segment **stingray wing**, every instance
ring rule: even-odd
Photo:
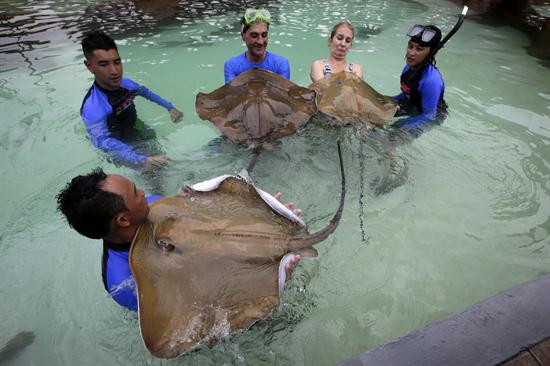
[[[199,117],[210,121],[226,136],[236,142],[251,146],[257,146],[263,142],[293,134],[317,111],[314,91],[299,86],[279,75],[262,69],[254,68],[241,74],[229,83],[208,94],[198,93],[196,100],[196,110]]]
[[[394,115],[397,109],[397,103],[391,98],[380,94],[364,81],[353,74],[348,72],[343,71],[321,79],[309,87],[316,91],[319,110],[326,114],[343,123],[350,123],[369,126],[376,125],[382,125],[390,120]]]
[[[278,268],[282,256],[288,252],[287,246],[288,238],[306,231],[301,225],[280,215],[267,205],[252,185],[239,178],[229,177],[220,182],[215,190],[202,192],[187,188],[174,197],[159,199],[152,204],[148,222],[141,226],[133,242],[130,254],[130,265],[137,285],[140,325],[144,343],[151,353],[160,358],[174,358],[205,342],[212,345],[221,337],[249,328],[254,322],[269,315],[279,303]]]

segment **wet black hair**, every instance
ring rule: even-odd
[[[432,25],[427,25],[423,27],[426,29],[432,30],[436,32],[435,36],[428,42],[426,42],[422,41],[421,37],[423,33],[421,33],[411,38],[410,40],[419,44],[423,47],[430,47],[432,50],[439,45],[440,41],[441,43],[442,34],[441,30],[437,27]]]
[[[110,37],[104,33],[100,31],[93,31],[86,34],[85,38],[81,41],[82,50],[85,56],[88,61],[93,55],[93,51],[97,49],[107,50],[114,49],[118,50],[115,41]]]
[[[57,208],[66,218],[70,226],[79,233],[89,238],[96,239],[104,238],[109,234],[112,221],[117,214],[128,210],[121,195],[102,190],[100,187],[107,177],[101,168],[97,168],[87,175],[80,175],[72,179],[59,193],[56,197],[57,201]]]

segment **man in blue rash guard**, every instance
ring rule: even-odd
[[[85,58],[84,64],[95,77],[94,83],[84,98],[80,112],[92,142],[97,147],[111,154],[116,160],[135,167],[139,167],[147,170],[164,165],[167,161],[167,157],[163,155],[147,155],[139,151],[136,142],[142,142],[144,137],[140,127],[135,106],[133,100],[138,95],[156,103],[169,111],[172,121],[176,123],[182,119],[183,114],[170,103],[148,89],[127,78],[123,78],[123,71],[122,62],[115,43],[113,39],[101,32],[90,32],[82,41],[82,48]]]
[[[406,64],[401,75],[401,93],[393,97],[400,105],[403,111],[408,114],[417,114],[398,122],[396,126],[412,135],[419,135],[427,127],[443,121],[446,115],[447,106],[443,98],[445,86],[441,75],[435,64],[434,58],[425,63],[425,59],[429,57],[430,51],[441,42],[441,31],[436,27],[430,25],[426,26],[414,25],[407,35],[411,37],[408,43],[406,54]]]
[[[63,213],[71,227],[81,234],[89,238],[103,240],[102,275],[105,289],[118,304],[133,311],[137,311],[137,299],[134,280],[130,270],[129,261],[129,252],[131,243],[139,226],[146,221],[149,211],[149,204],[161,196],[145,197],[144,191],[137,188],[134,183],[122,176],[114,174],[106,174],[99,168],[86,175],[81,175],[73,178],[57,196],[58,210]],[[300,256],[296,255],[284,266],[289,279],[294,267],[300,262]],[[300,215],[301,209],[294,209],[295,214]],[[287,207],[293,210],[293,204],[288,202]],[[280,199],[281,193],[276,193],[275,198]]]
[[[247,47],[247,51],[234,57],[228,59],[224,65],[224,69],[225,83],[227,84],[240,74],[254,67],[263,69],[274,72],[290,80],[290,67],[287,59],[281,56],[271,53],[266,50],[268,42],[268,33],[269,25],[271,21],[269,12],[264,9],[247,9],[244,15],[241,19],[241,36]]]

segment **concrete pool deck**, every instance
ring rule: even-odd
[[[340,362],[338,366],[363,366],[370,365],[397,366],[483,366],[498,365],[510,360],[516,356],[527,357],[520,353],[550,337],[550,273],[543,276],[493,296],[463,311],[434,322],[426,326],[351,359]],[[543,342],[540,346],[544,348],[547,342]],[[516,365],[528,365],[517,363]]]

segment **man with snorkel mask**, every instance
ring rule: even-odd
[[[446,115],[447,106],[443,98],[445,86],[441,75],[435,64],[435,56],[433,52],[441,43],[441,29],[431,25],[424,26],[415,24],[406,35],[410,37],[405,57],[406,63],[401,75],[401,93],[393,97],[399,104],[403,112],[415,115],[398,122],[397,126],[413,135],[418,135],[423,132],[423,128],[434,123],[442,123]]]
[[[290,80],[290,69],[288,60],[281,56],[271,53],[266,50],[268,42],[268,31],[271,20],[270,13],[265,9],[247,9],[244,15],[241,19],[241,36],[247,47],[247,51],[241,54],[227,60],[224,65],[224,69],[225,83],[228,83],[240,74],[254,67],[264,69],[278,74]]]

